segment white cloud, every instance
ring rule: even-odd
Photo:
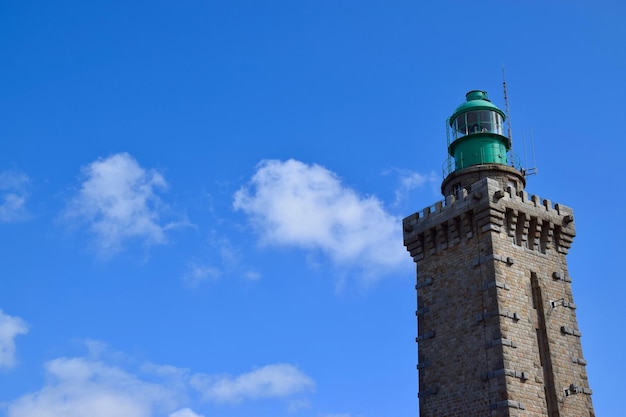
[[[28,333],[28,326],[21,318],[9,315],[0,310],[0,368],[9,368],[14,366],[16,362],[16,352],[15,339],[17,335]]]
[[[166,417],[203,417],[190,407],[202,406],[202,401],[239,403],[244,400],[275,398],[293,401],[303,397],[293,397],[314,387],[314,381],[291,364],[274,364],[234,377],[220,375],[192,374],[188,369],[150,363],[145,363],[132,371],[127,368],[135,361],[123,353],[110,351],[104,343],[88,340],[86,346],[90,353],[88,357],[58,358],[45,363],[46,381],[41,389],[1,405],[7,417]],[[113,364],[125,363],[124,368]],[[107,356],[108,360],[98,359]]]
[[[144,381],[122,369],[84,358],[59,358],[46,363],[48,382],[42,389],[34,393],[27,394],[9,404],[7,417],[119,417],[150,417],[158,410],[171,410],[176,406],[178,393],[163,385]]]
[[[165,230],[173,225],[164,225],[161,221],[164,209],[163,204],[157,194],[158,190],[164,190],[168,187],[165,179],[157,171],[144,169],[128,153],[119,153],[104,159],[100,159],[82,168],[84,179],[77,194],[71,201],[64,215],[66,220],[87,224],[91,233],[95,236],[97,245],[102,254],[110,254],[120,250],[122,243],[130,239],[136,239],[148,245],[165,243]]]
[[[239,402],[245,399],[276,398],[283,398],[299,393],[312,390],[315,385],[313,380],[293,365],[287,364],[272,364],[235,377],[229,376],[214,376],[198,374],[191,377],[191,385],[199,391],[206,400],[218,402]]]
[[[5,171],[0,173],[0,222],[11,222],[23,220],[29,216],[25,206],[27,197],[27,187],[30,179],[25,174],[18,171]]]
[[[168,417],[204,417],[201,415],[197,414],[189,408],[185,408],[177,411],[169,415],[171,416]]]
[[[371,280],[379,277],[405,262],[405,252],[402,246],[400,218],[387,212],[381,201],[372,196],[362,196],[352,189],[342,185],[336,174],[318,165],[308,165],[296,160],[281,161],[269,160],[261,163],[248,185],[240,189],[234,196],[234,208],[248,214],[253,224],[258,230],[264,244],[289,245],[323,251],[338,265],[358,268],[365,274],[365,278]]]

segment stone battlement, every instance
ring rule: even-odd
[[[544,253],[555,248],[560,252],[566,254],[571,246],[575,232],[572,209],[568,207],[510,187],[502,189],[499,182],[486,177],[468,187],[408,217],[403,220],[404,244],[417,261],[426,255],[459,243],[461,240],[473,237],[475,233],[494,232],[506,234],[511,241],[518,246]]]
[[[536,208],[543,208],[548,212],[554,212],[558,215],[573,215],[573,210],[569,207],[553,202],[547,199],[542,199],[536,195],[529,195],[525,190],[519,191],[512,187],[508,187],[504,191],[497,182],[488,178],[486,178],[470,186],[470,190],[464,188],[457,193],[452,195],[448,195],[444,200],[441,200],[405,218],[403,223],[413,225],[419,222],[441,213],[444,215],[446,210],[451,210],[468,206],[472,200],[480,200],[484,197],[483,193],[493,193],[493,197],[497,199],[506,197],[510,201],[518,203],[527,204],[531,207]]]

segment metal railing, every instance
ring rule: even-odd
[[[485,164],[498,164],[498,162],[494,162],[492,157],[488,158],[481,154],[482,155],[475,155],[479,159],[473,158],[471,160],[475,162],[465,164],[462,154],[460,161],[455,160],[452,156],[448,156],[444,162],[442,168],[443,177],[444,179],[450,174],[458,170],[473,166]],[[521,163],[520,157],[512,151],[508,151],[506,154],[506,164],[503,164],[511,167],[521,172],[525,175],[525,171]]]

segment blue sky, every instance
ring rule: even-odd
[[[568,259],[596,414],[619,415],[622,409],[619,376],[624,373],[623,275],[624,140],[620,128],[625,92],[625,6],[615,1],[524,2],[312,1],[47,1],[0,1],[0,271],[0,415],[11,417],[199,417],[369,417],[417,414],[414,264],[402,246],[400,219],[437,201],[446,151],[445,121],[470,89],[487,89],[493,102],[503,108],[501,68],[506,66],[515,150],[532,163],[530,140],[533,136],[538,175],[529,177],[526,191],[574,208],[578,234]]]

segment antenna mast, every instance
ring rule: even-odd
[[[505,104],[505,109],[507,125],[507,133],[508,137],[511,142],[511,150],[512,148],[512,135],[511,122],[507,90],[507,86],[505,78],[505,69],[503,65],[502,69],[503,83],[504,98]]]
[[[503,83],[503,87],[505,106],[505,110],[507,125],[507,134],[511,144],[511,153],[513,149],[511,121],[508,98],[507,85],[505,77],[505,69],[503,65],[502,69]],[[522,170],[524,176],[528,176],[537,174],[537,169],[535,164],[534,143],[534,139],[532,135],[532,129],[531,131],[531,143],[532,149],[533,167],[529,168],[526,165]],[[527,165],[526,154],[526,148],[525,135],[523,135],[525,164]]]
[[[530,175],[534,175],[538,173],[538,168],[537,170],[535,159],[534,138],[532,129],[530,130],[531,138],[531,147],[532,152],[533,166],[532,168],[528,168],[527,171],[526,175],[528,176]]]

